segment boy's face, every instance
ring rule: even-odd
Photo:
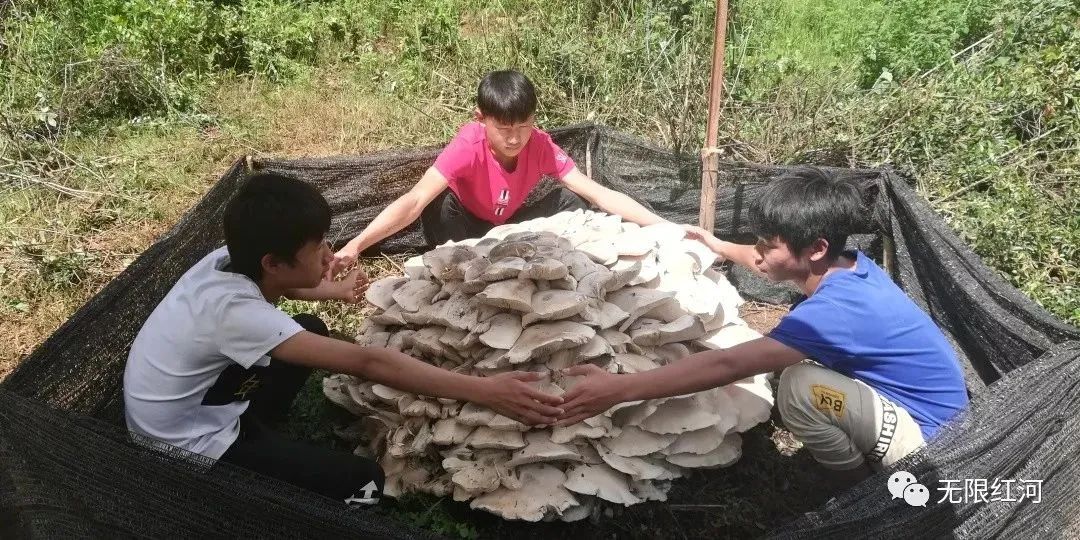
[[[318,286],[333,259],[333,251],[326,240],[308,241],[300,248],[291,264],[277,259],[269,255],[264,258],[264,276],[273,275],[275,280],[280,286],[288,288],[309,288]]]
[[[498,155],[505,158],[513,158],[517,156],[528,142],[531,137],[536,115],[531,115],[525,121],[516,123],[508,123],[484,115],[477,110],[477,118],[485,127],[487,139],[492,150]]]
[[[771,280],[777,282],[789,280],[796,280],[806,275],[809,271],[813,248],[807,247],[799,253],[793,253],[787,242],[777,236],[772,238],[759,238],[755,246],[759,258],[755,261],[756,267]]]

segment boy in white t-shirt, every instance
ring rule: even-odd
[[[290,317],[273,306],[280,298],[357,302],[368,285],[358,270],[339,282],[322,279],[334,255],[324,239],[332,214],[326,200],[311,185],[278,174],[263,173],[252,176],[227,205],[224,215],[226,246],[210,253],[184,274],[150,315],[132,344],[124,375],[125,415],[130,431],[217,460],[229,462],[341,500],[376,502],[384,479],[378,465],[368,459],[287,440],[267,427],[282,419],[313,368],[352,375],[418,394],[476,402],[529,424],[552,424],[560,414],[560,398],[541,393],[526,383],[540,378],[538,374],[517,372],[482,378],[452,373],[390,349],[365,347],[329,338],[325,324],[312,315]]]

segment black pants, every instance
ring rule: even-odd
[[[269,365],[260,372],[259,388],[252,395],[250,406],[240,419],[240,435],[222,457],[222,461],[273,477],[338,500],[370,504],[378,500],[383,488],[384,476],[380,467],[372,460],[346,453],[290,440],[270,428],[284,419],[293,401],[311,373],[311,368],[275,361],[272,357]],[[302,314],[293,318],[307,330],[325,336],[329,335],[326,325],[314,315]]]
[[[487,233],[494,225],[470,213],[450,189],[446,189],[425,208],[421,216],[425,238],[429,246],[437,246],[449,240],[459,241],[468,238],[480,237]],[[589,208],[589,204],[576,194],[563,186],[558,186],[550,193],[530,205],[522,206],[508,219],[506,223],[517,223],[540,217],[545,217],[561,212]]]

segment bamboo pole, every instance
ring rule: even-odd
[[[723,101],[724,66],[728,0],[716,0],[716,10],[714,28],[714,46],[712,60],[706,143],[702,151],[702,174],[699,219],[699,226],[710,232],[714,230],[718,166],[718,158],[716,149],[720,107]]]

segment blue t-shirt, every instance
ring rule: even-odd
[[[856,266],[850,270],[835,271],[824,278],[814,293],[800,303],[782,319],[769,336],[837,372],[862,381],[893,402],[905,408],[920,426],[924,439],[929,440],[941,425],[967,404],[968,399],[961,369],[953,349],[935,323],[871,260],[861,252],[855,252]]]

